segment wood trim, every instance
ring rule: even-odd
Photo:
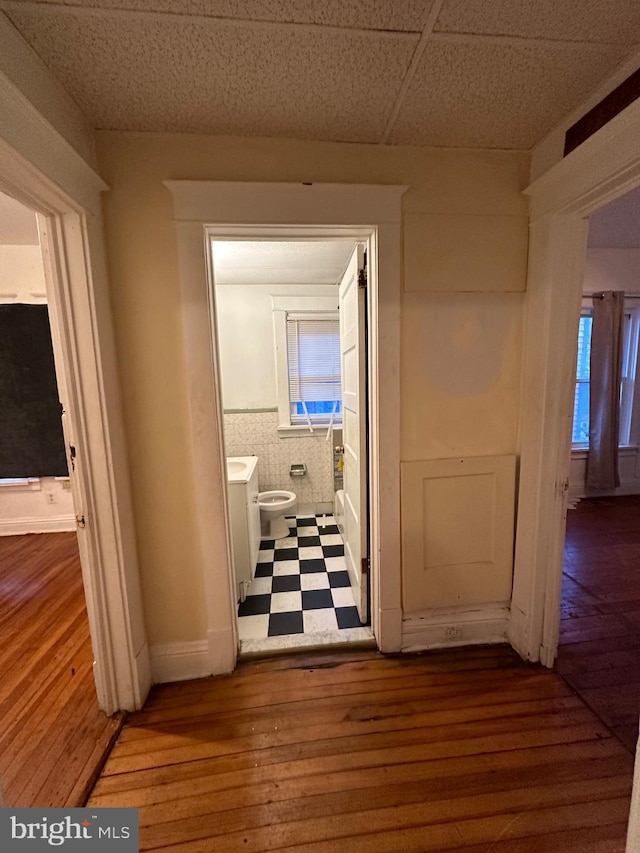
[[[201,678],[210,675],[212,671],[209,653],[209,645],[206,640],[150,646],[151,675],[154,684]]]
[[[640,97],[640,69],[635,71],[570,127],[565,132],[564,157],[584,142],[628,106]]]
[[[371,400],[372,508],[372,622],[381,650],[399,651],[401,642],[399,508],[399,440],[400,240],[401,197],[406,188],[394,186],[168,181],[164,183],[173,193],[178,241],[189,396],[192,426],[194,473],[199,518],[200,540],[209,629],[215,628],[225,646],[209,644],[215,672],[228,672],[234,666],[237,649],[235,637],[235,607],[226,506],[225,469],[217,356],[211,348],[211,333],[215,341],[215,316],[210,253],[205,252],[205,239],[245,236],[304,239],[310,237],[365,239],[372,240],[371,268],[380,290],[372,295],[370,311],[372,333],[370,341],[371,387],[379,390]],[[384,398],[384,411],[377,399]]]
[[[122,417],[108,302],[99,192],[105,186],[89,168],[77,163],[77,155],[61,162],[48,160],[49,172],[41,171],[42,159],[57,151],[55,138],[37,134],[18,137],[23,149],[17,150],[0,137],[0,188],[40,213],[41,242],[49,279],[47,285],[56,365],[64,387],[66,420],[82,456],[81,473],[75,477],[76,512],[87,517],[82,560],[88,609],[96,662],[95,673],[100,705],[107,713],[140,707],[149,689],[147,651],[137,564]],[[0,76],[0,104],[4,86]]]
[[[535,220],[547,214],[575,214],[583,217],[640,184],[640,101],[635,101],[568,156],[557,163],[528,186],[524,191],[530,198],[530,217]]]
[[[442,608],[412,614],[403,620],[402,651],[413,652],[422,650],[486,644],[506,643],[510,612],[509,602],[497,603],[483,606]]]
[[[44,201],[50,209],[56,195],[64,195],[68,200],[73,199],[76,210],[86,210],[92,213],[100,213],[100,192],[109,189],[107,185],[66,140],[49,123],[11,82],[0,71],[0,145],[4,151],[0,163],[12,159],[15,170],[10,169],[5,172],[3,184],[8,188],[15,188],[19,194],[25,183],[26,175],[45,175],[50,183],[49,192],[52,198],[46,199],[41,190],[38,194],[40,202]],[[29,157],[27,162],[20,156],[11,158],[11,152]]]

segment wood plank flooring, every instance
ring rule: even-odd
[[[623,853],[633,766],[632,755],[557,674],[523,662],[504,646],[391,657],[367,651],[299,656],[241,663],[231,676],[155,687],[144,710],[129,717],[88,803],[94,806],[139,806],[142,851],[222,852],[282,850],[310,853],[464,850],[468,853],[559,853]]]
[[[640,712],[640,495],[579,501],[576,509],[568,512],[565,557],[560,645],[556,668],[589,706],[631,750],[635,750]]]
[[[93,662],[76,536],[73,532],[22,536],[0,537],[0,773],[6,804],[16,806],[83,806],[105,755],[121,726],[120,718],[109,719],[98,709],[93,674]]]

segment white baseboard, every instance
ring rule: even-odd
[[[31,517],[8,519],[0,519],[0,536],[21,535],[37,533],[70,532],[76,530],[76,520],[74,515],[62,515],[45,518],[39,517]]]
[[[151,677],[153,683],[163,683],[181,681],[206,677],[212,674],[212,667],[207,640],[151,646],[150,651]]]
[[[402,633],[403,627],[402,612],[398,607],[397,609],[381,610],[378,615],[377,635],[376,639],[378,644],[379,650],[384,653],[395,653],[400,651],[402,647]]]
[[[507,642],[507,632],[509,620],[509,606],[505,603],[497,603],[481,607],[470,607],[466,606],[435,609],[406,617],[403,621],[402,638],[402,652],[411,652],[439,648]]]
[[[217,675],[231,673],[235,668],[238,649],[237,640],[234,634],[233,628],[230,624],[227,628],[215,630],[211,628],[208,632],[209,663],[211,674]]]
[[[137,677],[134,700],[135,704],[135,710],[139,710],[143,707],[153,683],[151,669],[150,650],[147,642],[144,642],[141,648],[135,658],[135,667],[137,671]]]

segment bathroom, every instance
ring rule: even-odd
[[[277,241],[214,241],[213,246],[216,320],[227,460],[238,459],[229,470],[229,504],[239,604],[238,627],[241,654],[281,648],[370,641],[372,634],[360,621],[345,562],[341,505],[344,467],[340,378],[339,284],[357,250],[353,240]],[[238,533],[234,506],[245,503],[249,521],[243,523],[247,533]],[[246,483],[254,466],[256,471],[245,498],[239,497],[238,483]],[[249,464],[247,478],[242,472],[243,463]],[[259,491],[260,522],[255,504]],[[269,512],[272,499],[279,511]]]

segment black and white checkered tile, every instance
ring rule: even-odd
[[[238,631],[241,640],[255,640],[268,637],[307,634],[361,627],[345,564],[343,540],[332,516],[299,516],[289,518],[290,534],[289,538],[273,541],[262,541],[254,580],[250,584],[245,601],[240,603],[238,611]]]

